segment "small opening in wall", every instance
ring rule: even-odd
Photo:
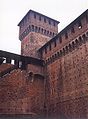
[[[36,19],[36,14],[34,14],[34,18]]]
[[[82,29],[82,26],[81,21],[79,21],[78,26],[79,29]]]
[[[65,39],[69,38],[68,37],[67,31],[65,34]]]
[[[39,16],[39,20],[41,21],[41,16]]]
[[[46,23],[46,18],[44,18],[44,22]]]
[[[53,22],[54,27],[55,26],[55,22]]]
[[[11,60],[11,64],[14,64],[14,60]]]
[[[75,33],[74,27],[71,28],[71,33]]]
[[[62,42],[62,37],[60,35],[59,40],[61,44]]]
[[[53,37],[55,35],[53,32]]]
[[[47,31],[47,36],[49,33],[49,31]]]
[[[49,24],[51,24],[51,21],[49,19]]]

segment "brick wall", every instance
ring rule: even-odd
[[[28,33],[30,34],[26,36],[21,42],[21,54],[25,56],[39,57],[38,54],[37,50],[47,42],[50,40],[50,37],[45,36],[39,33],[31,32],[32,33]]]
[[[88,31],[88,22],[86,16],[87,12],[84,16],[79,19],[74,20],[74,21],[65,28],[60,32],[59,32],[57,36],[52,39],[47,45],[43,46],[43,48],[41,48],[42,55],[43,59],[47,59],[51,57],[52,55],[56,55],[54,54],[58,52],[61,50],[71,43],[72,41],[78,39],[81,35],[81,38],[83,34],[87,31]],[[75,30],[72,30],[73,29]]]
[[[48,111],[49,115],[54,116],[56,115],[59,116],[61,115],[68,118],[87,118],[88,106],[88,71],[88,42],[86,42],[86,43],[79,47],[73,51],[69,53],[57,60],[47,66],[47,71],[49,75],[50,93],[50,105],[49,103],[50,108]]]
[[[25,114],[40,115],[42,114],[43,116],[44,100],[44,80],[43,76],[39,75],[42,73],[37,71],[39,68],[36,67],[38,66],[34,66],[30,65],[27,70],[23,70],[17,69],[13,70],[13,71],[6,75],[1,78],[0,79],[0,114]],[[28,73],[32,72],[32,68],[35,67],[35,71],[33,72],[33,76],[30,74]],[[41,68],[40,70],[43,68],[39,67]]]

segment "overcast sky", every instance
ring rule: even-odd
[[[88,9],[88,0],[0,0],[0,50],[2,50],[14,53],[20,54],[20,46],[21,42],[20,42],[18,37],[19,33],[19,27],[17,25],[25,14],[31,9],[41,13],[52,18],[57,20],[61,22],[60,23],[58,26],[59,31],[60,31],[66,26],[70,23],[81,14],[87,9]]]

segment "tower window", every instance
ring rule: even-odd
[[[53,37],[55,35],[53,32]]]
[[[83,28],[82,27],[81,21],[79,21],[78,26],[79,29]]]
[[[49,24],[51,24],[51,21],[49,19]]]
[[[39,16],[39,20],[41,21],[41,16]]]
[[[46,18],[44,18],[44,22],[46,23]]]
[[[54,27],[55,26],[55,22],[53,22]]]
[[[36,14],[34,14],[34,18],[36,19]]]
[[[47,31],[47,36],[49,33],[49,31]]]
[[[34,31],[34,25],[32,25],[32,31]]]
[[[50,32],[50,37],[52,34],[52,32]]]
[[[43,34],[43,27],[41,30]]]
[[[46,30],[44,30],[44,34],[46,34]]]

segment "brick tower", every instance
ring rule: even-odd
[[[29,11],[23,18],[18,25],[19,27],[19,38],[21,42],[21,55],[28,56],[36,57],[39,58],[38,52],[37,52],[39,48],[45,44],[47,42],[58,33],[58,24],[59,22],[53,19],[39,13],[32,10],[29,10]]]

